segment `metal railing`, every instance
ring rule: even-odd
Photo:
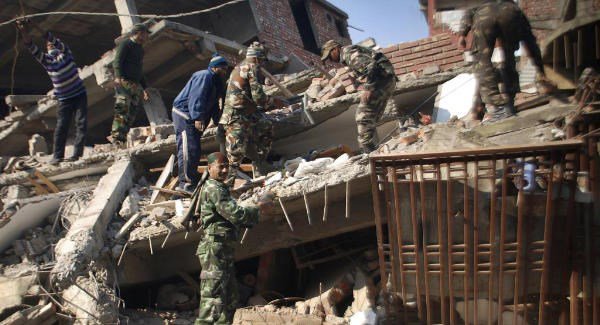
[[[578,173],[584,140],[568,140],[537,145],[488,148],[417,154],[375,155],[371,157],[372,186],[382,284],[391,283],[391,290],[400,294],[404,308],[402,314],[405,322],[413,315],[421,323],[465,324],[556,324],[592,324],[593,270],[589,271],[589,263],[581,264],[588,270],[582,300],[578,285],[577,261],[593,258],[592,249],[588,244],[584,259],[576,258],[580,229],[586,219],[579,203]],[[581,317],[578,312],[586,302],[590,300],[590,317]]]

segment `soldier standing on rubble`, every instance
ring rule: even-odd
[[[365,154],[371,152],[377,149],[378,143],[376,132],[376,124],[382,116],[388,100],[395,90],[396,78],[393,67],[389,60],[383,54],[361,46],[355,45],[343,46],[335,40],[329,40],[323,45],[321,61],[324,61],[328,59],[335,62],[339,62],[349,67],[351,71],[361,84],[361,96],[359,105],[357,109],[355,118],[357,123],[358,141]]]
[[[58,99],[59,105],[57,112],[57,123],[54,135],[53,147],[54,153],[50,164],[57,164],[61,161],[75,161],[82,156],[87,128],[87,95],[85,87],[79,76],[77,67],[70,49],[50,32],[39,31],[45,35],[47,52],[40,50],[33,42],[28,30],[28,21],[19,20],[16,24],[23,37],[24,43],[37,61],[44,67],[51,79],[54,88],[53,95]],[[74,145],[74,151],[71,157],[64,159],[64,154],[68,131],[73,117],[75,118],[76,130]],[[32,26],[39,29],[36,25]]]
[[[202,270],[201,275],[199,316],[194,324],[231,324],[238,301],[238,295],[234,264],[234,247],[240,239],[240,229],[251,227],[258,223],[259,216],[272,207],[272,203],[267,199],[261,199],[257,206],[244,207],[237,204],[230,194],[228,186],[224,183],[229,174],[229,165],[226,156],[219,152],[210,154],[207,158],[208,162],[209,178],[200,190],[197,208],[195,215],[199,215],[199,221],[204,232],[204,236],[197,249],[196,254],[199,258]]]
[[[471,29],[473,33],[473,41],[472,50],[476,62],[474,70],[480,85],[480,94],[487,111],[483,122],[493,122],[515,114],[514,102],[515,96],[519,90],[519,82],[514,53],[519,48],[519,42],[523,41],[526,48],[533,61],[537,74],[536,79],[539,90],[543,93],[547,92],[550,86],[546,78],[540,50],[537,44],[527,17],[512,0],[488,0],[483,4],[467,11],[462,20],[459,32],[459,46],[464,50],[466,46],[466,37]],[[499,71],[494,68],[491,58],[497,40],[501,41],[504,58],[504,62]],[[504,83],[504,90],[500,90],[499,83]]]
[[[139,23],[134,25],[131,32],[131,37],[125,40],[118,45],[113,63],[115,77],[114,81],[115,85],[115,111],[110,139],[112,143],[117,145],[122,146],[126,140],[127,133],[134,122],[138,111],[143,109],[143,104],[142,100],[147,101],[149,96],[145,89],[147,85],[143,73],[143,60],[144,54],[143,45],[148,38],[149,31],[146,25]]]
[[[244,157],[252,159],[255,175],[264,175],[269,171],[270,167],[266,160],[271,148],[273,129],[271,121],[265,118],[263,111],[269,100],[263,89],[264,79],[258,68],[267,60],[265,48],[259,42],[255,42],[248,47],[246,54],[246,59],[236,65],[230,76],[226,94],[225,105],[220,123],[224,126],[226,134],[226,149],[231,168],[227,182],[231,187]]]
[[[224,82],[227,71],[228,63],[222,56],[216,55],[209,61],[208,69],[194,73],[185,86],[174,100],[172,112],[172,117],[176,134],[179,180],[179,190],[191,192],[195,189],[200,177],[197,170],[199,163],[201,148],[200,144],[202,134],[211,120],[218,126],[221,111],[219,107],[219,99],[224,97]]]

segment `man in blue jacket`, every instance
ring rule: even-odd
[[[219,99],[224,96],[224,81],[227,71],[228,64],[225,58],[215,54],[211,60],[207,70],[195,72],[182,90],[174,100],[172,112],[172,117],[176,134],[179,176],[179,190],[192,192],[198,183],[200,176],[197,170],[201,152],[200,143],[202,134],[211,120],[217,126],[220,118]]]

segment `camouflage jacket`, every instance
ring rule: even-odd
[[[475,15],[478,10],[484,6],[491,5],[495,5],[499,3],[506,2],[513,2],[510,0],[488,0],[484,1],[476,6],[467,8],[461,20],[458,32],[458,34],[463,36],[467,36],[471,29],[473,25],[473,20]]]
[[[228,187],[222,182],[212,179],[208,179],[204,184],[200,192],[198,205],[199,213],[202,223],[202,228],[207,235],[222,235],[229,240],[237,240],[239,236],[239,229],[243,227],[248,228],[258,223],[259,214],[257,207],[245,207],[238,205],[235,199],[231,197]]]
[[[237,65],[232,72],[229,79],[226,93],[224,110],[220,122],[222,124],[229,124],[252,114],[258,110],[262,110],[267,102],[268,98],[263,89],[263,77],[257,64],[244,60]]]
[[[383,54],[361,46],[355,45],[351,45],[342,47],[340,58],[341,63],[349,67],[354,75],[363,85],[366,90],[373,90],[377,81],[380,79],[395,76],[393,66],[387,58]]]

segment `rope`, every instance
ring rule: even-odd
[[[233,0],[228,2],[206,9],[182,13],[166,15],[148,14],[126,14],[112,13],[90,12],[65,12],[61,11],[55,12],[45,12],[26,15],[19,17],[14,18],[4,22],[0,23],[0,27],[11,24],[21,19],[39,17],[43,16],[58,15],[68,15],[91,16],[112,16],[120,17],[118,16],[137,17],[147,19],[156,19],[177,18],[195,15],[204,13],[219,9],[227,6],[239,3],[245,2],[248,0]]]
[[[15,28],[16,33],[15,40],[14,48],[15,56],[14,54],[11,70],[11,81],[10,85],[11,92],[10,90],[11,95],[14,95],[15,75],[17,62],[19,57],[20,52],[19,49],[19,33],[18,29]],[[24,16],[25,14],[25,10],[23,4],[21,0],[19,0],[19,4],[21,12],[21,15]]]

